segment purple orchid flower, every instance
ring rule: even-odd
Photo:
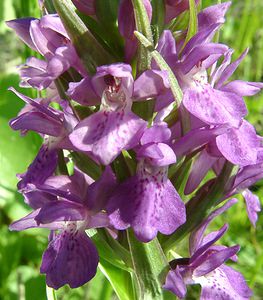
[[[107,199],[107,193],[113,188],[115,181],[113,174],[108,167],[99,180],[89,185],[92,181],[88,176],[77,170],[72,177],[64,176],[50,177],[45,181],[43,185],[38,184],[37,189],[27,193],[27,201],[30,197],[30,203],[35,209],[32,213],[10,225],[10,230],[24,230],[30,228],[47,228],[52,230],[51,238],[47,250],[44,252],[40,272],[46,274],[47,285],[53,288],[57,289],[68,283],[72,289],[81,286],[95,276],[99,257],[95,246],[85,232],[86,229],[92,228],[107,227],[109,224],[107,215],[100,211],[104,205],[100,198]],[[95,198],[101,203],[101,207],[93,206]],[[95,211],[91,208],[95,207]]]
[[[232,268],[223,263],[229,259],[236,261],[236,254],[239,250],[239,245],[228,247],[213,244],[220,239],[229,227],[225,225],[218,231],[212,232],[205,236],[204,233],[210,222],[217,216],[222,213],[234,204],[238,200],[232,199],[222,207],[216,210],[211,214],[203,222],[190,236],[190,259],[179,259],[175,262],[176,266],[174,270],[169,271],[164,287],[166,289],[177,295],[180,299],[184,298],[186,294],[186,285],[193,284],[200,284],[202,288],[200,299],[202,300],[217,299],[232,299],[230,300],[238,299],[242,300],[249,299],[252,293],[247,285],[243,276]]]
[[[8,26],[15,30],[17,34],[29,47],[38,52],[45,57],[46,61],[32,57],[27,60],[26,64],[22,65],[20,72],[22,79],[21,85],[24,87],[33,87],[41,90],[47,88],[54,80],[71,67],[72,67],[83,76],[88,75],[81,63],[79,58],[59,17],[55,14],[48,14],[39,19],[28,18],[12,20],[7,22]]]
[[[241,96],[232,92],[227,91],[220,89],[216,89],[208,83],[206,69],[210,67],[217,61],[219,57],[227,53],[228,47],[221,44],[208,43],[207,39],[211,37],[211,33],[215,32],[215,28],[207,30],[205,36],[203,31],[199,33],[190,40],[184,49],[179,59],[176,52],[172,56],[170,49],[164,45],[176,44],[170,31],[164,31],[163,35],[160,40],[158,45],[160,53],[164,56],[173,68],[178,79],[180,85],[184,93],[183,102],[184,107],[193,115],[209,125],[227,125],[238,128],[242,119],[247,113],[245,104]],[[199,39],[201,35],[203,39],[201,44]],[[177,49],[173,45],[172,49]],[[166,102],[164,105],[170,104]]]
[[[109,200],[108,208],[108,212],[111,223],[116,229],[122,230],[131,226],[134,230],[135,234],[140,241],[147,242],[151,240],[156,236],[158,231],[164,234],[171,234],[181,225],[185,222],[186,218],[185,211],[185,207],[179,195],[167,177],[168,166],[176,161],[175,155],[171,148],[164,142],[168,141],[170,137],[170,131],[164,124],[157,124],[146,130],[141,139],[141,146],[137,152],[138,163],[136,175],[128,179],[117,187],[115,191]]]
[[[25,188],[28,183],[42,183],[48,177],[52,175],[56,168],[58,160],[58,155],[57,151],[62,148],[67,149],[72,149],[72,145],[68,140],[68,136],[78,122],[68,105],[64,102],[60,103],[63,108],[64,105],[64,111],[58,111],[49,106],[48,99],[38,99],[34,100],[22,94],[11,88],[11,90],[26,103],[25,108],[20,112],[18,116],[10,121],[11,128],[15,130],[19,130],[24,134],[29,130],[35,131],[41,134],[45,138],[45,142],[40,149],[36,157],[25,174],[20,175],[20,181],[17,187],[21,190]]]
[[[159,71],[155,72],[150,70],[145,72],[134,82],[131,72],[131,66],[119,63],[111,65],[98,67],[96,75],[90,79],[83,80],[78,87],[75,83],[73,89],[70,85],[70,93],[73,97],[77,94],[81,99],[90,105],[94,101],[101,99],[101,103],[100,110],[79,123],[69,137],[70,140],[76,149],[89,153],[102,164],[107,165],[111,163],[124,149],[128,150],[136,146],[147,125],[147,123],[131,112],[132,101],[132,97],[138,98],[136,100],[143,100],[154,96],[160,90],[167,88],[169,86],[166,72]],[[85,86],[90,90],[94,90],[91,94],[91,100],[80,97],[84,92]],[[142,94],[140,91],[147,81],[148,86]],[[93,97],[97,95],[97,98]]]

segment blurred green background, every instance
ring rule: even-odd
[[[45,277],[39,274],[42,253],[47,244],[47,231],[33,230],[17,233],[8,231],[9,224],[27,213],[28,209],[24,204],[22,198],[16,191],[17,180],[15,174],[24,172],[38,150],[41,140],[36,134],[31,133],[22,139],[18,132],[12,132],[8,125],[10,118],[15,117],[24,104],[6,88],[10,86],[18,87],[19,79],[17,73],[16,66],[24,62],[26,58],[32,54],[5,25],[4,21],[16,18],[29,16],[40,17],[37,0],[0,0],[0,138],[0,255],[0,299],[5,300],[17,299],[22,300],[39,300],[46,299]],[[220,42],[226,43],[235,50],[235,58],[247,47],[251,48],[249,54],[236,73],[235,78],[252,81],[263,81],[263,0],[246,0],[242,1],[234,0],[230,10],[227,15],[227,21],[220,33]],[[223,216],[214,223],[215,228],[227,221],[230,225],[230,229],[221,242],[228,245],[240,244],[239,263],[233,266],[243,273],[254,293],[253,299],[258,300],[263,299],[263,229],[263,218],[261,214],[256,229],[252,228],[247,218],[244,201],[240,201]],[[73,290],[65,287],[57,292],[57,299],[73,299],[105,300],[115,298],[111,286],[99,271],[93,281],[81,288]],[[262,115],[263,111],[263,93],[247,100],[247,104],[250,112],[248,118],[255,126],[259,134],[263,135]],[[263,182],[259,183],[251,188],[263,200]],[[32,97],[36,96],[35,91],[24,88],[23,92]],[[194,288],[188,299],[198,299],[196,288]],[[203,8],[217,2],[208,0],[203,0]]]

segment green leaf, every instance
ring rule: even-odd
[[[191,38],[197,33],[198,27],[197,10],[195,2],[195,0],[189,0],[189,22],[188,26],[187,35],[184,44],[182,48],[183,49],[184,47]]]
[[[147,38],[152,45],[153,40],[150,22],[144,5],[142,0],[132,0],[133,5],[137,31],[139,32]],[[137,66],[137,71],[138,75],[145,70],[150,68],[151,58],[151,53],[147,50],[143,44],[142,43],[139,47]]]
[[[113,241],[106,240],[110,238],[106,236],[105,235],[101,230],[90,229],[86,231],[91,238],[92,240],[95,244],[99,252],[99,256],[109,263],[116,267],[116,268],[121,269],[127,271],[131,271],[131,268],[125,263],[127,261],[129,265],[130,257],[129,252],[124,248],[116,241],[112,238]]]
[[[153,28],[153,35],[155,44],[158,42],[159,38],[161,35],[165,25],[165,11],[166,13],[165,6],[165,1],[163,0],[152,0],[151,2],[153,15],[152,16],[152,23],[151,21]]]
[[[90,158],[86,155],[82,153],[78,152],[71,152],[70,157],[71,157],[73,161],[79,169],[90,176],[95,180],[97,180],[101,175],[102,171],[101,167],[97,164]]]
[[[135,273],[137,277],[139,286],[138,295],[137,294],[138,299],[163,299],[163,291],[162,287],[165,281],[166,276],[169,269],[168,263],[159,243],[157,238],[147,243],[143,243],[138,241],[134,235],[133,231],[128,231],[128,239],[130,250],[132,257]]]
[[[111,264],[101,257],[100,260],[99,267],[101,271],[109,281],[112,287],[120,300],[136,300],[134,293],[134,289],[132,277],[132,274],[126,271],[120,269]]]
[[[96,73],[96,67],[100,65],[107,64],[113,62],[112,58],[98,42],[77,14],[73,5],[70,0],[53,0],[53,3],[69,35],[71,40],[75,47],[77,52],[81,59],[84,65],[91,74]]]

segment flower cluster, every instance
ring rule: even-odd
[[[233,50],[224,44],[216,43],[214,37],[225,20],[224,16],[229,6],[228,2],[209,7],[196,13],[197,31],[190,37],[188,27],[181,29],[178,22],[189,15],[189,10],[197,12],[197,7],[189,7],[189,1],[166,0],[162,27],[155,23],[157,11],[149,0],[137,1],[121,0],[115,11],[118,23],[102,18],[100,1],[75,0],[66,8],[72,10],[73,19],[68,20],[59,7],[65,2],[53,1],[58,14],[48,13],[44,2],[39,2],[46,13],[41,19],[27,18],[7,22],[23,42],[40,55],[29,58],[20,68],[21,86],[42,91],[43,98],[32,99],[11,88],[14,93],[26,103],[18,116],[10,121],[10,126],[24,134],[31,130],[41,135],[43,143],[36,157],[25,173],[19,175],[18,189],[33,212],[10,225],[11,230],[22,230],[35,227],[50,229],[49,244],[43,256],[40,272],[46,274],[47,285],[56,289],[66,284],[73,288],[83,285],[95,275],[99,260],[98,251],[90,233],[90,228],[101,232],[127,251],[127,243],[123,242],[123,232],[133,232],[138,241],[147,243],[159,237],[160,249],[170,250],[189,232],[190,258],[178,258],[170,262],[167,277],[161,284],[180,298],[185,298],[187,284],[198,284],[202,286],[201,299],[249,299],[251,293],[242,275],[224,263],[229,259],[236,261],[239,246],[228,247],[214,244],[227,230],[227,223],[218,231],[204,235],[208,224],[237,201],[233,199],[218,208],[216,206],[237,194],[241,194],[245,200],[249,219],[254,226],[260,209],[259,199],[247,188],[263,177],[263,153],[260,139],[253,126],[246,120],[247,110],[243,97],[255,95],[263,87],[263,83],[229,80],[246,54],[247,50],[235,61],[231,62]],[[142,23],[150,25],[151,20],[158,30],[156,41],[151,50],[139,42],[134,34],[135,29],[144,34]],[[70,24],[76,18],[87,31],[81,36]],[[150,59],[147,67],[143,69],[140,62],[148,55]],[[82,38],[89,35],[90,44],[84,46]],[[155,58],[154,53],[164,60],[164,66]],[[181,98],[174,94],[175,82]],[[106,33],[105,21],[112,32]],[[85,53],[87,48],[94,51]],[[83,20],[76,13],[76,9]]]

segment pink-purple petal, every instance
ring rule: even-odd
[[[163,284],[163,288],[170,291],[180,298],[180,299],[185,297],[186,293],[187,292],[186,287],[180,272],[179,267],[178,267],[174,270],[169,271],[164,285]]]
[[[147,125],[145,121],[141,119],[131,112],[126,113],[122,112],[108,112],[100,111],[85,119],[79,123],[69,137],[74,146],[81,151],[90,151],[102,164],[106,165],[110,164],[125,148],[127,150],[136,146],[143,132]]]
[[[194,270],[193,275],[198,277],[203,276],[209,273],[219,267],[226,261],[238,252],[240,248],[240,246],[236,245],[237,246],[229,247],[218,252],[213,253],[200,265]]]
[[[176,230],[179,226],[185,222],[185,207],[178,194],[169,180],[162,182],[155,181],[154,178],[146,179],[140,179],[135,176],[123,183],[116,191],[110,199],[108,207],[110,221],[116,229],[124,229],[129,226],[133,227],[135,234],[140,241],[147,242],[151,240],[156,236],[158,231],[164,234],[170,234]]]
[[[239,127],[241,120],[247,113],[246,105],[241,97],[233,93],[225,92],[213,89],[210,85],[206,84],[207,85],[199,85],[195,88],[187,89],[184,94],[183,103],[187,110],[195,116],[200,119],[204,122],[210,125],[219,125],[228,124],[234,127]]]
[[[256,164],[257,160],[257,149],[259,148],[260,144],[259,140],[254,127],[250,123],[243,119],[242,125],[238,128],[234,128],[230,129],[227,133],[221,135],[216,138],[216,144],[219,150],[225,158],[234,164],[238,165],[243,166],[254,164]]]
[[[40,269],[41,273],[46,273],[46,279],[47,285],[55,289],[57,289],[68,283],[71,288],[76,288],[83,285],[95,276],[99,258],[96,248],[88,237],[84,232],[78,232],[74,233],[63,231],[55,237],[50,243],[47,250],[43,253],[42,264]]]
[[[242,194],[246,203],[246,208],[249,219],[252,225],[253,225],[255,228],[258,217],[258,213],[261,211],[261,207],[259,197],[251,192],[250,190],[246,189],[242,192]]]

